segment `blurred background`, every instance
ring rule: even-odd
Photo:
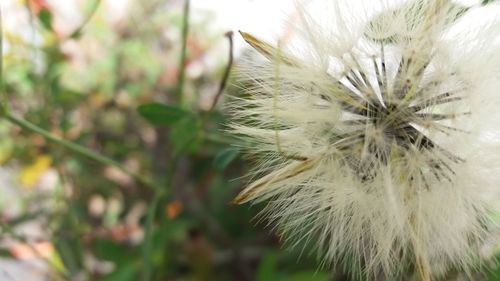
[[[279,237],[265,222],[254,218],[262,207],[249,205],[237,206],[229,203],[245,184],[249,163],[224,131],[225,116],[221,106],[225,95],[239,95],[240,89],[230,75],[225,90],[221,92],[230,66],[235,66],[248,49],[238,34],[234,33],[234,61],[230,63],[229,31],[243,30],[267,39],[287,36],[288,26],[283,22],[292,22],[295,16],[291,0],[1,0],[3,31],[3,86],[12,112],[46,130],[53,135],[87,147],[121,164],[91,160],[24,128],[0,120],[0,280],[101,280],[111,281],[144,280],[245,280],[269,281],[280,280],[303,281],[349,280],[340,269],[336,271],[318,269],[321,262],[305,248],[284,249]],[[486,273],[474,275],[473,280],[500,280],[495,265],[486,264]],[[448,280],[466,280],[462,272],[450,272]],[[494,241],[485,250],[484,256],[495,255],[496,245]]]

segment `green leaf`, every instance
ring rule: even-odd
[[[308,271],[304,271],[302,272],[295,273],[287,277],[287,281],[328,281],[329,279],[329,274],[324,272]]]
[[[220,171],[223,171],[233,160],[237,158],[240,153],[240,150],[236,148],[228,148],[219,152],[215,157],[213,163],[214,168],[215,168]]]
[[[190,113],[180,108],[175,106],[157,103],[151,103],[140,105],[137,109],[140,115],[154,125],[171,125],[177,122],[183,118],[190,115]]]
[[[52,30],[52,13],[47,9],[42,9],[39,14],[38,17],[44,28],[48,30]]]
[[[122,245],[114,241],[110,240],[103,239],[99,239],[95,241],[95,253],[98,258],[105,260],[111,261],[117,265],[118,267],[122,267],[126,264],[132,263],[136,255],[136,254],[127,247],[127,245]]]
[[[170,133],[170,139],[173,145],[174,149],[177,153],[196,152],[200,146],[202,141],[200,135],[201,127],[201,123],[199,119],[194,116],[187,116],[175,124]]]

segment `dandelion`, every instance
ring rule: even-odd
[[[477,20],[477,15],[489,13],[485,7],[464,7],[450,0],[374,1],[329,0],[325,5],[326,21],[314,16],[299,5],[300,22],[297,26],[295,44],[273,46],[247,33],[242,36],[260,55],[242,62],[238,72],[247,93],[242,97],[233,97],[228,106],[232,119],[231,132],[243,139],[249,153],[257,158],[253,181],[235,198],[234,203],[267,201],[263,213],[282,236],[294,246],[304,241],[316,249],[323,264],[343,264],[354,272],[360,268],[367,277],[384,276],[390,280],[397,280],[410,270],[423,280],[429,280],[453,268],[469,272],[478,261],[477,249],[494,225],[489,216],[498,201],[500,162],[500,76],[498,39],[500,32],[497,20],[484,16]]]

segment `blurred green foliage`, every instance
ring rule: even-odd
[[[54,135],[94,150],[121,163],[125,169],[153,181],[142,182],[115,166],[90,160],[36,134],[0,120],[0,162],[11,175],[16,196],[0,201],[1,235],[29,245],[34,239],[16,233],[16,228],[31,222],[38,224],[44,230],[37,239],[47,240],[54,248],[47,256],[50,280],[101,280],[105,281],[150,280],[209,280],[304,281],[349,280],[344,274],[318,270],[319,262],[309,255],[305,246],[289,252],[280,248],[280,238],[262,223],[253,220],[260,207],[234,206],[229,203],[245,183],[245,179],[235,180],[245,174],[248,169],[239,149],[230,145],[234,140],[224,134],[225,116],[219,107],[210,108],[227,65],[227,53],[223,31],[210,29],[213,16],[207,13],[188,18],[183,1],[143,0],[133,1],[127,15],[118,21],[111,21],[100,0],[89,0],[82,7],[83,21],[79,26],[64,32],[57,28],[53,7],[40,0],[23,2],[21,9],[30,16],[28,31],[5,30],[3,35],[8,47],[3,57],[4,69],[2,78],[11,111]],[[0,256],[17,256],[8,245],[0,248]],[[186,45],[184,67],[179,64],[184,39]],[[190,19],[188,36],[183,38],[184,19]],[[488,281],[498,280],[497,269],[492,269]],[[225,94],[237,95],[238,87],[230,87]],[[178,82],[185,70],[185,81]]]
[[[0,122],[0,161],[15,172],[15,188],[20,190],[21,209],[13,215],[7,215],[9,206],[1,206],[2,224],[13,229],[27,222],[40,223],[46,231],[42,236],[55,247],[49,258],[60,263],[51,263],[50,278],[56,280],[327,280],[327,274],[317,271],[315,260],[303,256],[297,264],[299,254],[280,250],[279,239],[260,223],[251,223],[260,208],[228,204],[245,182],[235,179],[246,173],[247,169],[238,149],[229,145],[232,141],[224,132],[225,117],[218,107],[210,108],[227,65],[227,47],[222,30],[207,31],[214,16],[208,13],[198,14],[189,21],[189,35],[186,39],[185,82],[180,102],[178,79],[182,68],[179,64],[184,16],[181,1],[134,0],[126,19],[111,23],[101,1],[90,1],[81,8],[84,22],[72,30],[63,32],[57,28],[57,15],[45,1],[27,1],[22,8],[29,12],[31,38],[23,38],[18,31],[5,30],[4,35],[8,47],[4,57],[4,87],[12,112],[55,135],[98,152],[117,161],[130,171],[153,180],[152,186],[145,186],[116,167],[89,160],[36,134],[5,122]],[[1,249],[4,254],[11,255],[12,251],[9,247]],[[17,237],[26,243],[30,243],[30,238]],[[47,180],[48,174],[55,175],[56,180]],[[2,237],[14,235],[2,230]],[[228,92],[236,93],[237,88],[229,88]]]

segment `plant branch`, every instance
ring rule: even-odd
[[[48,140],[55,143],[60,145],[65,148],[102,164],[105,165],[110,165],[115,167],[122,171],[133,178],[137,182],[143,185],[153,189],[155,188],[155,185],[148,179],[136,173],[129,170],[118,162],[112,159],[102,155],[90,149],[75,143],[71,142],[59,137],[52,134],[46,130],[28,121],[21,118],[15,116],[9,112],[4,112],[4,118],[14,124],[18,125],[23,129],[29,131],[39,134],[44,137]]]
[[[175,170],[178,158],[174,156],[170,163],[166,177],[166,184],[165,188],[155,188],[153,200],[148,209],[145,225],[145,234],[143,244],[143,260],[144,262],[142,270],[142,281],[150,281],[153,274],[153,264],[150,262],[154,239],[154,221],[157,210],[161,200],[167,195],[167,191],[171,184],[172,176]],[[183,10],[182,37],[182,42],[180,59],[179,64],[179,77],[177,83],[176,93],[177,102],[181,105],[183,105],[183,97],[186,73],[187,44],[189,29],[190,0],[185,0]]]
[[[210,108],[210,111],[213,111],[225,88],[229,77],[230,71],[232,67],[233,61],[233,51],[234,47],[233,40],[233,33],[234,32],[230,31],[225,34],[229,42],[229,56],[227,65],[222,79],[220,83],[218,91],[214,99]]]

